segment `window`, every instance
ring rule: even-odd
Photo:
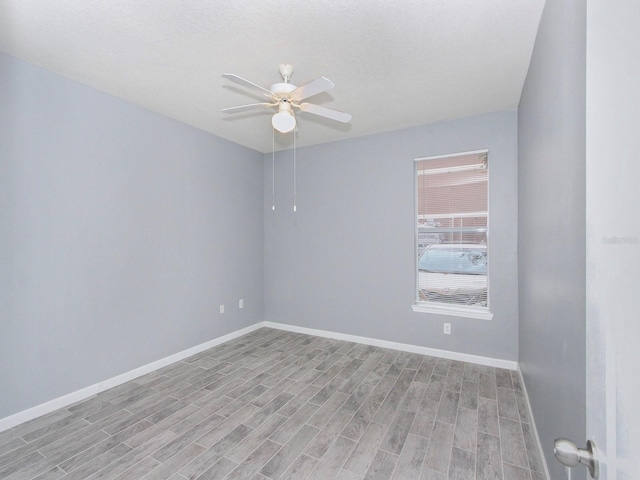
[[[415,160],[416,200],[416,300],[414,310],[419,311],[484,318],[493,317],[489,311],[488,274],[489,260],[488,237],[488,150],[417,159]]]

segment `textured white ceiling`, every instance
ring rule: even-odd
[[[233,115],[222,114],[220,109],[264,100],[259,96],[220,77],[222,73],[234,73],[267,88],[280,80],[278,65],[286,62],[295,66],[292,82],[298,86],[322,75],[334,81],[335,89],[306,100],[353,114],[353,120],[348,126],[303,113],[297,114],[299,127],[298,146],[310,145],[517,107],[545,0],[305,0],[232,0],[228,1],[150,0],[0,0],[0,51],[261,152],[272,151],[272,133],[269,110]],[[276,134],[276,148],[289,148],[292,135]]]

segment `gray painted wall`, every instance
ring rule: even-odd
[[[564,469],[553,457],[553,440],[563,435],[579,443],[586,438],[585,425],[585,234],[586,197],[585,156],[585,40],[586,6],[584,0],[548,0],[543,14],[531,64],[518,111],[519,162],[519,234],[520,363],[546,458],[553,478],[565,478]]]
[[[263,155],[0,54],[0,418],[34,406],[255,323],[263,318],[262,247]],[[238,298],[245,298],[245,309],[238,310]],[[226,314],[219,315],[220,303],[226,303]]]
[[[277,153],[275,165],[276,210],[272,212],[272,157],[265,154],[264,191],[265,320],[287,324],[508,360],[518,360],[517,219],[517,116],[514,110],[300,149],[297,153],[297,212],[293,213],[293,151]],[[414,158],[474,150],[490,148],[490,290],[492,310],[496,314],[492,321],[417,313],[411,309],[414,299]],[[452,323],[452,336],[442,334],[444,321]]]

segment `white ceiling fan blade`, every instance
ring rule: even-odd
[[[352,117],[351,114],[346,113],[324,107],[318,105],[306,103],[303,103],[299,105],[300,110],[317,115],[341,122],[346,123],[350,122]]]
[[[227,113],[238,113],[258,108],[265,107],[272,107],[278,104],[264,103],[253,103],[255,104],[250,104],[222,109],[222,112]]]
[[[335,86],[332,81],[324,77],[320,77],[308,83],[297,88],[291,93],[291,97],[297,99],[295,100],[300,101],[323,92],[327,91],[331,89]]]
[[[256,84],[234,74],[224,73],[222,77],[244,86],[252,89],[257,90],[270,97],[272,96],[272,92]]]

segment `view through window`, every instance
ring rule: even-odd
[[[417,250],[416,303],[427,305],[443,305],[488,310],[488,150],[458,154],[417,159],[415,163],[416,186]]]

